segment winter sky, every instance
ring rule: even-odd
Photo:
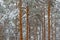
[[[60,2],[60,0],[55,0],[58,1]]]

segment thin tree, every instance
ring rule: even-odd
[[[50,40],[50,9],[51,5],[50,7],[50,1],[52,0],[48,0],[48,40]]]
[[[23,36],[22,29],[22,0],[20,0],[20,1],[19,5],[20,3],[19,9],[20,7],[19,11],[20,9],[20,14],[19,12],[20,18],[19,16],[20,20],[20,40],[23,40]]]
[[[27,3],[26,12],[26,40],[29,40],[29,27],[28,20],[28,16],[29,10],[28,5]]]

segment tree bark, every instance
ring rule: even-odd
[[[50,0],[48,0],[48,40],[50,40],[50,6],[51,8],[50,4]]]
[[[19,12],[20,18],[19,16],[20,20],[20,40],[23,40],[23,36],[22,29],[22,0],[20,0],[20,8],[19,6],[20,10],[20,14]]]

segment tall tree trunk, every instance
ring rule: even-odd
[[[19,12],[20,18],[19,16],[20,20],[20,40],[23,40],[23,36],[22,29],[22,0],[20,0],[20,14]]]
[[[26,40],[29,40],[29,28],[28,17],[29,9],[27,4],[26,11]]]
[[[51,8],[50,4],[50,0],[48,0],[48,40],[50,40],[50,6]]]

